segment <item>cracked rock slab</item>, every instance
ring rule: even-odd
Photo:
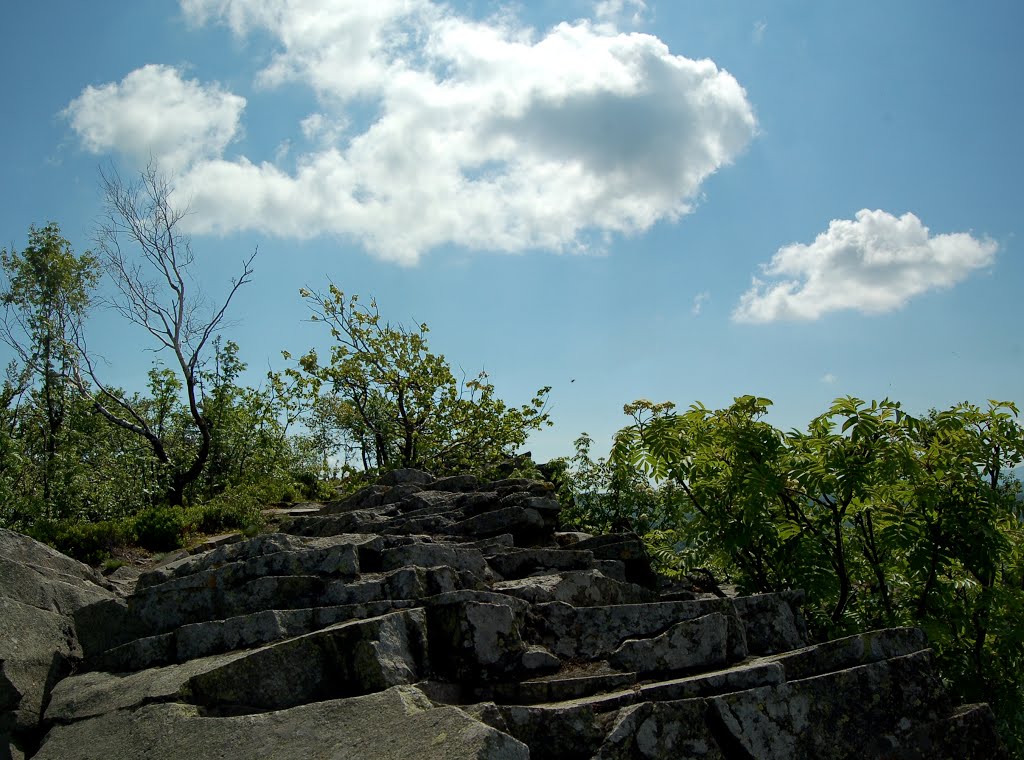
[[[93,760],[107,757],[122,760],[219,760],[236,757],[267,758],[295,757],[309,760],[433,760],[467,759],[494,760],[526,760],[531,756],[525,745],[453,707],[434,707],[420,691],[410,686],[398,686],[376,694],[342,700],[330,700],[262,714],[227,717],[204,717],[196,706],[179,704],[151,704],[134,711],[121,711],[51,730],[35,759],[41,760]]]
[[[725,615],[714,613],[678,623],[659,636],[646,639],[628,639],[611,655],[610,662],[613,667],[642,674],[688,670],[700,667],[711,669],[725,665],[728,659],[729,620]]]
[[[113,600],[115,595],[94,570],[28,537],[0,528],[0,736],[35,729],[53,686],[68,673],[83,655],[71,616],[80,608],[99,601]]]
[[[705,700],[684,700],[679,702],[653,703],[647,702],[622,709],[602,745],[594,756],[594,760],[630,760],[637,758],[656,760],[663,758],[685,758],[689,760],[725,760],[726,756],[718,745],[705,721],[706,705]]]
[[[538,605],[535,609],[542,622],[540,635],[543,642],[554,653],[567,659],[576,658],[591,660],[608,657],[627,639],[658,635],[677,623],[714,613],[735,617],[734,607],[729,599],[708,599],[699,601],[663,602],[577,607],[559,602]],[[730,642],[730,651],[741,657],[746,655],[744,638],[738,626],[731,629],[735,631],[734,641]]]
[[[771,687],[763,687],[709,699],[722,729],[720,744],[731,746],[734,755],[769,760],[800,757],[857,758],[868,757],[904,757],[903,750],[913,748],[919,740],[907,731],[913,726],[933,722],[950,712],[948,701],[932,668],[931,651],[925,651]]]
[[[38,723],[50,691],[58,681],[70,672],[74,661],[81,655],[70,619],[48,610],[44,610],[0,596],[0,732],[33,729]]]
[[[519,597],[533,604],[555,602],[562,602],[577,607],[620,605],[652,601],[654,597],[653,593],[643,587],[630,583],[626,583],[608,578],[597,570],[569,571],[496,583],[492,586],[495,591]]]
[[[411,683],[419,678],[423,656],[425,628],[422,610],[407,610],[369,619],[345,623],[265,647],[194,660],[184,664],[146,670],[131,674],[85,673],[63,680],[54,691],[46,716],[49,722],[68,723],[124,709],[134,709],[152,702],[193,702],[208,708],[247,711],[284,708],[310,701],[381,691],[397,684]]]

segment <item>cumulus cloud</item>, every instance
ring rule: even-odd
[[[779,249],[763,269],[767,282],[755,277],[751,288],[742,297],[732,316],[738,322],[768,322],[780,320],[814,320],[829,312],[840,310],[854,310],[869,314],[888,312],[902,307],[913,297],[932,290],[948,288],[963,280],[973,271],[993,263],[998,247],[991,239],[978,239],[967,233],[930,235],[929,229],[911,212],[898,217],[883,211],[862,209],[853,220],[835,220],[810,245],[792,244]]]
[[[835,384],[838,380],[837,376],[830,372],[826,372],[820,379],[821,382],[825,384]]]
[[[692,60],[672,52],[656,36],[618,33],[599,19],[582,19],[538,33],[507,14],[475,20],[429,0],[292,0],[286,4],[258,0],[181,0],[183,11],[194,24],[227,24],[238,36],[257,32],[276,41],[276,52],[255,83],[269,99],[282,86],[311,88],[320,102],[316,114],[296,115],[291,157],[293,168],[285,172],[265,156],[229,158],[220,153],[237,125],[188,148],[191,130],[157,134],[164,154],[178,141],[184,144],[176,164],[189,163],[177,182],[192,198],[194,232],[225,232],[244,229],[291,237],[338,235],[358,242],[379,257],[412,264],[426,251],[447,244],[496,251],[587,249],[588,241],[643,231],[659,220],[675,220],[690,211],[704,180],[737,157],[755,135],[756,121],[745,91],[733,77],[710,60]],[[71,121],[89,150],[122,147],[116,138],[99,130],[104,116],[114,118],[126,135],[143,110],[117,115],[124,82],[96,89],[114,95],[98,101],[91,88],[75,101],[95,102],[89,122]],[[602,13],[641,12],[643,3],[625,0],[602,3]],[[141,137],[131,143],[133,154],[151,146],[152,140]],[[223,101],[227,93],[184,82]]]
[[[130,73],[119,82],[87,87],[62,112],[87,150],[96,154],[116,150],[145,163],[152,155],[167,170],[178,171],[200,159],[219,156],[238,133],[240,116],[246,104],[245,98],[226,92],[216,84],[204,85],[196,80],[185,80],[177,68],[160,65],[147,65]]]

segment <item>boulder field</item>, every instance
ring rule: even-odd
[[[247,539],[234,534],[172,557],[135,579],[118,584],[24,536],[0,530],[0,759],[77,760],[204,760],[216,758],[516,759],[733,758],[1005,758],[988,705],[953,705],[934,669],[932,653],[922,632],[911,628],[877,630],[826,643],[807,644],[799,591],[739,597],[708,583],[668,583],[653,573],[640,539],[630,534],[596,536],[558,531],[559,504],[547,483],[518,479],[484,482],[470,475],[438,479],[405,469],[339,502],[297,508],[279,531]]]

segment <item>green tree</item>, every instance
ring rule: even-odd
[[[898,402],[839,398],[803,431],[781,432],[763,420],[771,401],[744,395],[726,409],[712,410],[697,404],[678,414],[673,405],[639,401],[624,408],[634,421],[618,433],[609,462],[611,469],[632,468],[644,478],[632,487],[642,496],[648,478],[683,498],[647,500],[677,524],[658,557],[680,570],[699,565],[713,567],[751,592],[797,587],[808,591],[807,617],[822,638],[887,625],[920,625],[927,630],[943,671],[961,700],[992,702],[1008,742],[1024,749],[1024,634],[1019,621],[1024,608],[1024,537],[1019,483],[1012,473],[1024,459],[1024,433],[1014,403],[992,401],[985,410],[968,402],[918,418],[904,412]]]
[[[207,390],[204,412],[209,421],[212,434],[210,454],[202,481],[202,498],[210,499],[229,489],[246,488],[259,491],[269,500],[300,491],[314,497],[317,465],[292,429],[299,416],[298,399],[279,374],[270,373],[266,387],[252,388],[238,384],[247,365],[238,358],[238,345],[232,341],[224,341],[218,336],[214,343],[214,354],[211,367],[203,372],[203,383]]]
[[[364,470],[383,470],[401,467],[420,467],[443,473],[467,469],[486,469],[509,457],[526,439],[529,432],[551,422],[544,403],[550,388],[541,388],[529,403],[512,408],[499,399],[485,372],[471,379],[457,379],[444,356],[429,351],[426,323],[411,329],[383,321],[375,300],[364,306],[357,295],[347,296],[332,283],[326,294],[304,289],[300,292],[312,310],[312,320],[326,324],[334,341],[329,362],[323,363],[314,350],[299,359],[300,370],[291,370],[292,377],[307,383],[322,425],[333,429],[336,435],[344,439]]]
[[[91,303],[91,295],[99,276],[99,262],[88,252],[76,256],[69,241],[62,237],[57,224],[51,223],[42,228],[31,227],[27,246],[21,252],[5,249],[0,253],[0,260],[6,280],[0,299],[5,309],[0,325],[0,338],[14,350],[21,364],[22,376],[8,387],[12,397],[30,386],[34,402],[22,411],[32,413],[32,423],[38,428],[41,445],[40,476],[44,511],[49,515],[56,507],[55,485],[61,475],[57,472],[65,429],[73,396],[78,393],[69,380],[78,371],[79,355],[75,342]]]

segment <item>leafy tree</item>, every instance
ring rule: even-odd
[[[308,497],[314,497],[317,463],[310,458],[311,452],[292,428],[299,416],[299,399],[278,373],[270,373],[265,388],[246,388],[237,382],[247,366],[238,357],[238,346],[232,341],[222,341],[219,336],[215,341],[212,367],[203,373],[204,386],[208,389],[204,410],[212,430],[211,451],[202,481],[202,497],[210,499],[230,488],[248,487],[261,489],[267,499],[275,499],[303,490]]]
[[[575,442],[576,453],[568,463],[572,473],[572,492],[568,496],[563,518],[588,532],[601,533],[628,531],[643,535],[666,526],[664,515],[672,510],[663,501],[663,493],[653,487],[646,476],[638,469],[601,457],[595,460],[591,455],[593,440],[587,433],[582,433]]]
[[[528,404],[511,408],[495,396],[495,389],[484,372],[469,380],[456,378],[444,356],[429,351],[426,323],[411,329],[383,321],[375,300],[364,306],[356,294],[348,297],[332,283],[326,294],[304,289],[299,293],[309,302],[313,321],[326,324],[334,340],[329,363],[323,363],[315,351],[306,353],[290,376],[308,387],[320,425],[333,430],[345,443],[365,471],[417,466],[441,473],[467,469],[485,469],[510,456],[525,441],[530,431],[551,423],[544,404],[549,388],[541,388]]]
[[[91,293],[99,277],[99,262],[88,252],[76,255],[56,224],[51,223],[42,228],[30,227],[28,246],[21,252],[4,249],[0,254],[0,260],[7,282],[0,296],[5,311],[0,326],[0,338],[15,351],[21,366],[21,376],[15,380],[14,373],[8,373],[7,404],[30,386],[33,397],[32,423],[39,428],[42,447],[40,473],[44,509],[49,513],[55,508],[55,485],[60,476],[57,472],[69,409],[76,392],[68,380],[77,370],[79,358],[74,339],[91,304]]]
[[[113,306],[126,320],[142,328],[156,344],[158,351],[167,351],[185,396],[189,422],[198,443],[186,458],[177,455],[137,403],[101,380],[90,358],[82,336],[79,341],[88,379],[79,376],[79,388],[90,394],[96,409],[113,423],[145,439],[157,460],[169,471],[165,500],[172,505],[182,505],[186,488],[200,477],[210,453],[213,433],[202,408],[206,399],[200,375],[210,343],[223,325],[229,305],[239,289],[251,280],[254,252],[244,263],[219,306],[205,308],[201,293],[194,293],[192,272],[196,261],[189,238],[179,228],[188,210],[176,208],[172,202],[172,187],[152,164],[134,182],[126,183],[115,173],[101,175],[108,215],[98,238],[106,270],[120,293]],[[136,255],[131,257],[124,249],[133,248]]]
[[[725,409],[711,410],[697,403],[681,414],[671,405],[639,401],[624,408],[634,422],[618,433],[608,464],[609,470],[633,469],[642,479],[623,479],[649,508],[664,510],[658,519],[675,521],[674,530],[653,529],[659,558],[681,570],[698,565],[710,566],[754,593],[796,586],[807,590],[809,621],[822,637],[887,625],[919,625],[927,629],[944,673],[961,699],[992,701],[1007,741],[1024,749],[1024,634],[1019,623],[1024,607],[1024,534],[1019,484],[1012,473],[1024,459],[1024,433],[1014,403],[991,401],[986,409],[966,403],[919,418],[905,413],[898,402],[839,398],[803,431],[781,432],[763,420],[771,401],[746,395]],[[647,499],[650,480],[664,485],[678,498]]]

